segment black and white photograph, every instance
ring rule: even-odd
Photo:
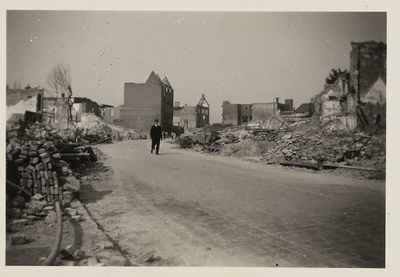
[[[51,269],[57,275],[73,267],[89,267],[101,277],[111,270],[123,270],[123,274],[134,275],[136,269],[155,270],[163,277],[162,269],[228,270],[215,276],[260,276],[272,269],[277,276],[291,270],[348,270],[352,275],[362,272],[367,276],[387,276],[396,259],[388,254],[395,244],[388,243],[396,233],[388,230],[394,225],[393,180],[389,174],[394,149],[389,151],[390,121],[387,103],[396,101],[386,90],[388,78],[394,84],[396,76],[388,74],[391,40],[388,21],[397,15],[390,12],[391,1],[384,1],[380,8],[372,1],[353,1],[359,4],[326,9],[308,7],[300,9],[269,8],[265,1],[257,6],[249,5],[187,8],[156,1],[160,6],[137,8],[90,3],[82,6],[46,6],[46,0],[8,7],[4,11],[5,110],[4,217],[4,267],[11,272]],[[240,270],[256,270],[250,274]]]

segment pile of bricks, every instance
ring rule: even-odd
[[[276,162],[281,159],[302,162],[315,162],[320,161],[326,163],[334,163],[347,162],[353,165],[368,166],[381,166],[385,164],[385,145],[386,135],[372,136],[362,133],[319,132],[314,130],[307,132],[289,132],[279,134],[276,138],[274,146],[269,149],[264,155],[264,159],[271,162]]]
[[[386,136],[383,134],[378,134],[372,135],[361,132],[352,133],[345,131],[326,130],[317,126],[307,126],[309,127],[298,130],[251,130],[244,127],[238,127],[228,128],[218,134],[219,139],[208,145],[202,145],[199,132],[182,136],[177,141],[182,148],[190,148],[198,150],[201,145],[201,151],[209,153],[222,153],[227,145],[232,144],[237,144],[237,148],[240,149],[240,143],[246,140],[261,144],[265,146],[263,142],[268,141],[268,147],[265,152],[259,154],[266,163],[278,163],[282,160],[298,162],[344,163],[351,165],[374,167],[384,170],[386,161]],[[247,155],[239,150],[235,155]]]
[[[61,186],[60,181],[60,177],[71,175],[72,171],[69,168],[69,164],[61,160],[62,156],[59,152],[64,146],[62,137],[48,124],[35,123],[29,125],[23,130],[19,124],[12,125],[7,136],[8,144],[6,149],[7,161],[7,179],[19,185],[22,189],[30,191],[32,195],[39,194],[43,195],[48,202],[58,199],[63,199],[64,195],[69,195],[68,191]]]

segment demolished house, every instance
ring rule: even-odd
[[[274,98],[273,102],[263,103],[241,104],[233,104],[228,101],[224,101],[222,106],[223,110],[223,117],[222,124],[226,125],[231,124],[234,126],[245,126],[258,129],[275,128],[281,127],[282,123],[291,123],[299,121],[305,117],[309,117],[313,114],[314,110],[310,103],[303,103],[298,109],[294,109],[292,99],[285,99],[285,104],[279,102],[279,98]]]
[[[326,84],[323,91],[314,98],[315,115],[322,125],[335,121],[341,124],[336,124],[336,128],[344,128],[350,131],[354,131],[358,128],[368,128],[375,122],[380,121],[382,127],[385,126],[386,116],[386,44],[373,42],[357,43],[352,42],[352,50],[350,54],[350,74],[343,74],[332,84]]]
[[[60,225],[62,214],[69,217],[73,220],[79,221],[81,216],[74,209],[70,209],[75,198],[79,198],[81,175],[87,167],[97,160],[96,150],[89,145],[100,143],[108,143],[123,140],[138,139],[139,135],[130,129],[106,124],[101,118],[92,113],[81,112],[79,116],[80,122],[71,121],[69,116],[70,112],[68,99],[49,96],[44,98],[44,89],[27,87],[23,90],[19,89],[7,89],[6,167],[6,227],[10,232],[22,226],[29,225],[42,219],[49,224],[54,224],[57,216],[57,234],[48,233],[52,236],[61,237]],[[25,234],[10,235],[11,244],[25,244]],[[77,110],[73,110],[72,114],[76,114]],[[62,207],[62,213],[58,212]]]
[[[24,89],[14,89],[6,88],[6,116],[7,122],[18,122],[19,119],[24,120],[25,112],[27,111],[31,113],[41,113],[43,109],[43,103],[44,89],[39,87],[32,88],[28,86]]]
[[[191,130],[191,129],[204,127],[210,123],[209,121],[210,109],[209,104],[205,98],[205,94],[202,94],[201,98],[196,106],[188,106],[187,104],[181,107],[179,102],[175,102],[174,110],[173,125],[174,126],[182,127],[186,130]]]
[[[249,124],[240,126],[241,122],[241,105],[224,101],[223,107],[224,113],[224,123],[233,124],[220,131],[212,130],[212,139],[206,142],[204,129],[190,134],[185,134],[176,141],[182,148],[187,148],[207,153],[249,159],[269,164],[276,164],[288,166],[300,166],[318,170],[323,169],[335,169],[344,174],[349,170],[358,177],[385,179],[386,156],[386,45],[382,43],[367,42],[365,43],[352,43],[350,72],[341,75],[331,84],[326,84],[323,91],[314,98],[312,103],[305,103],[293,111],[285,111],[278,101],[274,101],[273,105],[263,104],[250,104],[253,123],[258,113],[260,118],[265,120],[256,128],[250,128]]]

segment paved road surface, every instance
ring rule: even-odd
[[[132,264],[139,264],[153,254],[152,264],[156,266],[203,266],[308,267],[385,267],[385,185],[384,181],[354,180],[328,174],[296,169],[291,169],[246,162],[179,149],[168,143],[162,143],[160,155],[150,155],[150,140],[140,140],[98,146],[109,158],[104,161],[106,166],[111,166],[114,174],[101,177],[83,191],[83,201],[93,217],[104,229],[107,234],[119,245]]]

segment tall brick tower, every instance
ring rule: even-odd
[[[120,109],[120,120],[119,125],[135,129],[144,133],[148,133],[152,124],[154,123],[154,119],[158,119],[163,130],[170,133],[172,129],[173,119],[173,111],[174,91],[166,77],[162,80],[153,70],[145,83],[124,83],[124,104]]]
[[[358,102],[363,99],[369,88],[377,81],[380,76],[386,84],[386,69],[387,49],[387,45],[381,42],[379,43],[371,41],[372,42],[363,42],[361,43],[351,42],[352,49],[350,53],[350,72],[351,76],[350,83],[350,87],[354,90]]]

